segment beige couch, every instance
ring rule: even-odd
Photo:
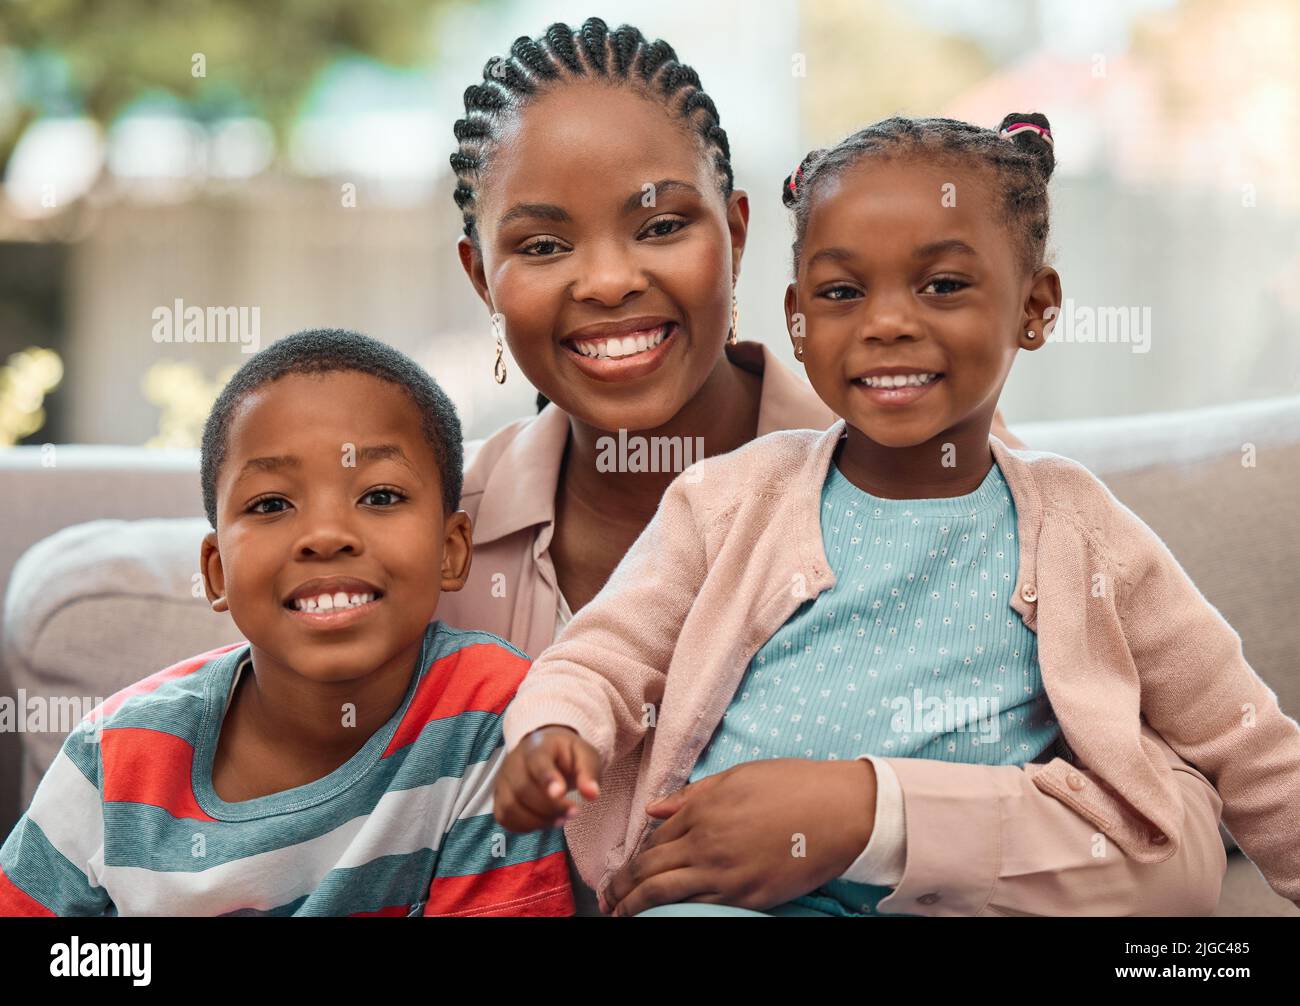
[[[36,447],[0,452],[0,495],[6,510],[0,579],[12,570],[5,595],[0,695],[23,689],[27,695],[102,697],[176,660],[239,638],[227,615],[214,615],[193,586],[204,519],[175,517],[201,513],[194,452],[158,453],[141,449],[61,447],[54,467],[44,467]],[[1243,637],[1246,655],[1292,717],[1300,715],[1300,561],[1300,400],[1299,396],[1180,413],[1016,426],[1026,443],[1078,459],[1104,478],[1116,494],[1157,530],[1205,593]],[[63,740],[58,733],[0,734],[0,833],[6,834]],[[1300,910],[1270,891],[1249,861],[1232,853],[1218,915],[1300,915]],[[1254,467],[1242,465],[1245,444],[1254,445]]]

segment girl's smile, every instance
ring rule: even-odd
[[[909,367],[877,367],[854,379],[853,385],[874,404],[883,407],[900,407],[912,404],[927,394],[937,382],[943,379],[944,373]]]

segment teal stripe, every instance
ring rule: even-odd
[[[172,733],[193,743],[195,730],[201,720],[205,693],[209,678],[224,661],[243,657],[247,651],[246,647],[215,656],[200,668],[182,677],[170,679],[151,691],[128,698],[105,720],[105,729],[125,727],[140,727]]]
[[[0,868],[23,891],[59,916],[79,916],[102,915],[111,903],[105,888],[91,885],[83,871],[53,846],[37,824],[24,815],[0,850]]]
[[[336,798],[299,810],[236,822],[177,819],[161,808],[139,803],[111,802],[104,804],[106,864],[168,872],[196,872],[315,839],[358,817],[369,815],[386,793],[426,786],[446,778],[460,779],[469,768],[490,758],[500,743],[500,717],[492,713],[474,711],[428,723],[413,743],[380,760],[372,771]],[[459,787],[450,789],[441,817],[448,816]],[[437,818],[429,821],[431,847],[438,846]],[[202,857],[195,857],[196,836],[203,837]]]
[[[522,834],[509,833],[489,813],[457,821],[447,834],[439,854],[436,872],[436,877],[456,877],[478,875],[493,869],[536,860],[565,849],[563,830],[555,829]]]
[[[358,867],[331,870],[311,894],[267,910],[241,909],[225,913],[234,916],[336,916],[375,911],[398,905],[415,905],[425,901],[432,881],[434,854],[430,849],[407,854],[384,856]]]
[[[97,732],[78,729],[71,732],[63,743],[61,751],[83,775],[92,786],[99,788],[101,748]]]

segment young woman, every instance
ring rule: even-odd
[[[445,597],[439,614],[452,624],[496,632],[535,657],[552,642],[559,627],[596,594],[650,519],[675,471],[605,470],[601,440],[620,433],[684,445],[702,437],[705,456],[724,454],[774,430],[830,426],[835,415],[764,347],[739,341],[734,292],[747,234],[748,196],[734,188],[726,135],[695,71],[679,62],[669,44],[591,18],[576,30],[558,23],[536,39],[521,38],[465,92],[466,116],[455,124],[456,200],[464,215],[461,263],[524,375],[551,403],[537,416],[510,424],[485,442],[467,470],[462,504],[474,520],[475,560],[464,591]],[[901,786],[906,809],[906,872],[898,889],[915,913],[975,911],[998,876],[984,853],[996,847],[1000,829],[1036,819],[1051,841],[1035,849],[1004,893],[1009,908],[1033,912],[1063,870],[1089,870],[1090,884],[1077,886],[1077,911],[1178,911],[1205,904],[1205,891],[1171,888],[1170,873],[1217,836],[1218,797],[1191,768],[1186,770],[1187,831],[1170,871],[1148,870],[1113,851],[1106,860],[1090,856],[1096,826],[1044,793],[1020,793],[1013,809],[990,767],[956,766],[918,791]],[[757,889],[773,905],[813,890],[862,852],[847,806],[876,811],[875,784],[858,763],[781,759],[748,762],[670,796],[654,810],[701,824],[692,833],[740,835],[723,850],[702,843],[689,849],[709,890],[730,903]],[[805,857],[790,856],[790,815],[802,821],[809,838]],[[618,881],[625,897],[635,891],[642,860],[632,859]],[[953,828],[971,805],[983,808],[979,829]],[[996,421],[992,431],[1011,446],[1022,446]],[[694,892],[673,891],[672,900],[688,900]]]

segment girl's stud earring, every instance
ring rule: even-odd
[[[1035,331],[1031,328],[1026,331],[1026,337],[1029,339],[1035,339],[1036,335]]]
[[[501,384],[505,383],[506,377],[506,367],[504,359],[504,345],[502,331],[503,319],[501,315],[494,313],[491,318],[491,326],[494,334],[496,351],[493,373],[496,383]]]

